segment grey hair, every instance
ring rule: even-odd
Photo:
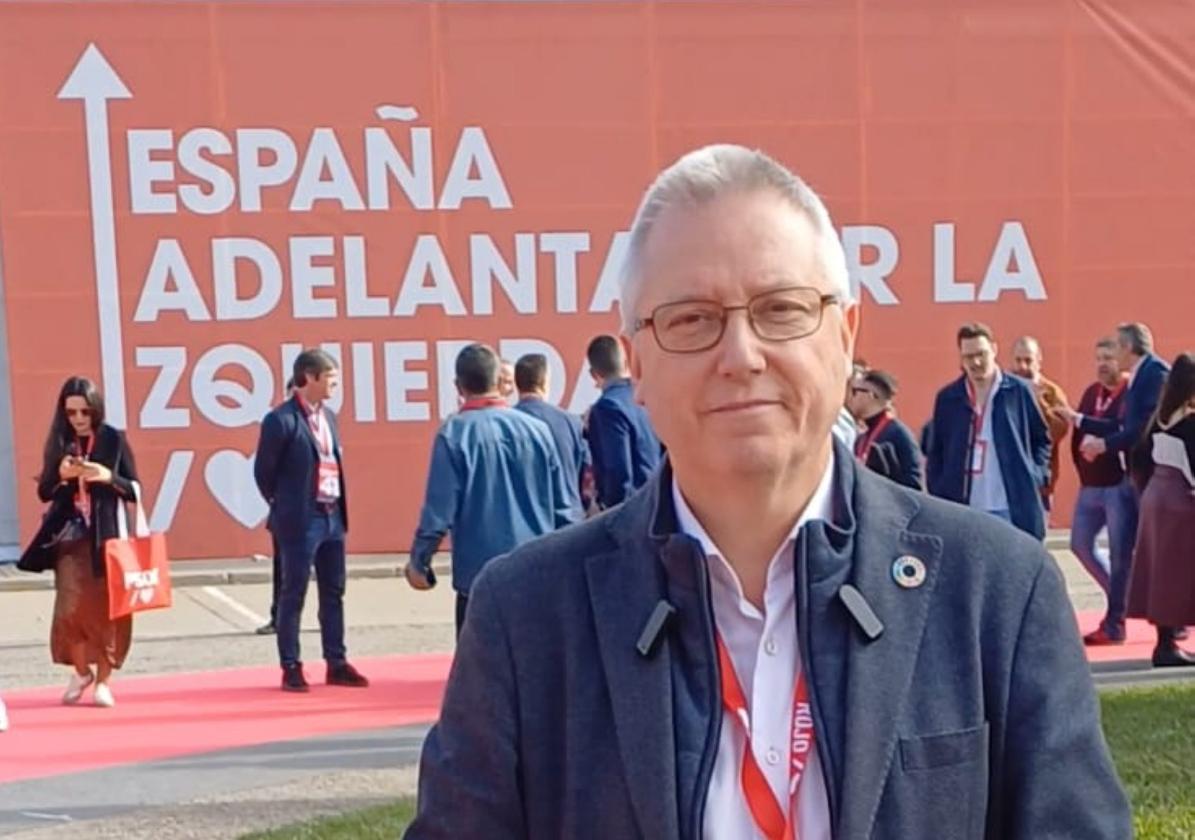
[[[773,191],[811,219],[819,240],[819,252],[826,279],[847,306],[853,299],[844,251],[829,214],[821,199],[802,179],[765,153],[738,145],[718,144],[704,147],[686,154],[662,172],[646,192],[635,216],[621,278],[620,308],[624,333],[632,332],[635,319],[634,309],[643,281],[641,265],[647,241],[656,222],[670,208],[678,206],[698,206],[730,192]]]
[[[1135,355],[1143,356],[1153,351],[1153,339],[1151,331],[1145,324],[1138,322],[1128,322],[1117,325],[1117,331],[1119,336],[1130,348]]]

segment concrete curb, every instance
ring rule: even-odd
[[[221,561],[175,561],[171,569],[171,583],[173,588],[251,584],[269,584],[272,579],[272,567],[268,558],[264,560]],[[350,558],[346,568],[349,579],[401,578],[408,555],[395,555],[384,560],[370,559],[366,557]],[[11,566],[1,566],[0,571],[0,592],[54,590],[54,575],[48,572],[39,574],[21,572]],[[452,576],[449,555],[436,555],[431,566],[439,578],[446,578]]]

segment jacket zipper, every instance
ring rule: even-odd
[[[701,828],[719,741],[722,720],[721,691],[715,654],[716,646],[713,632],[714,620],[708,571],[703,557],[696,552],[692,552],[703,603],[702,615],[703,623],[701,629],[709,663],[707,671],[708,684],[712,687],[714,710],[707,727],[705,742],[697,776],[697,790],[694,799],[693,812],[690,816],[687,837],[697,840],[701,837]]]
[[[819,735],[827,731],[819,700],[818,687],[813,671],[811,632],[812,623],[807,620],[810,613],[810,596],[808,578],[807,549],[808,536],[806,528],[801,528],[795,548],[797,555],[794,559],[797,567],[797,631],[801,650],[802,664],[810,691],[810,701],[815,733],[820,733],[815,742],[822,771],[827,795],[831,829],[831,836],[836,836],[838,827],[838,816],[836,800],[836,793],[830,772],[832,768],[825,739]]]

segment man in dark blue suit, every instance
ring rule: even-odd
[[[660,444],[646,412],[636,402],[623,351],[615,337],[602,334],[591,341],[586,353],[591,373],[602,394],[587,413],[586,434],[591,452],[598,505],[605,510],[620,503],[646,482],[659,463],[661,455]]]
[[[438,722],[427,736],[420,765],[418,811],[406,840],[684,840],[798,836],[803,840],[1122,840],[1131,836],[1131,816],[1100,730],[1097,702],[1061,574],[1043,544],[983,514],[912,491],[864,470],[830,433],[845,392],[859,319],[842,247],[823,203],[801,180],[762,153],[734,145],[694,151],[660,175],[642,203],[630,235],[620,305],[631,374],[669,456],[644,487],[604,515],[536,539],[489,563],[475,581]]]
[[[584,436],[580,418],[548,402],[547,397],[549,386],[547,357],[543,354],[535,353],[522,356],[516,363],[513,375],[519,398],[514,408],[544,422],[550,428],[565,477],[569,503],[576,513],[576,521],[583,520],[588,506],[583,494],[586,471],[591,468],[591,456]]]
[[[990,329],[984,324],[969,323],[960,328],[956,337],[964,374],[937,394],[926,464],[927,488],[930,494],[993,514],[1041,540],[1047,529],[1040,490],[1048,484],[1051,440],[1031,386],[1016,377],[1003,375],[996,362],[998,347]]]
[[[1124,468],[1130,452],[1141,438],[1156,409],[1169,369],[1168,364],[1154,353],[1152,333],[1143,323],[1123,323],[1116,328],[1119,370],[1131,372],[1120,416],[1107,418],[1083,415],[1063,406],[1057,412],[1072,422],[1081,439],[1079,455],[1090,462],[1107,452],[1118,455]],[[1112,556],[1122,561],[1112,563],[1106,615],[1099,628],[1083,638],[1088,645],[1115,645],[1124,643],[1127,590],[1131,568],[1131,552],[1120,552]],[[1127,532],[1135,535],[1137,528],[1138,502],[1127,469],[1118,498],[1124,507],[1122,517]]]
[[[325,404],[339,386],[339,369],[333,357],[318,348],[300,352],[293,365],[294,397],[271,411],[262,422],[254,469],[257,487],[270,506],[270,525],[280,549],[282,581],[277,608],[277,643],[283,673],[282,689],[301,693],[309,690],[300,659],[300,620],[313,565],[317,576],[321,636],[327,684],[365,688],[369,681],[347,662],[343,601],[346,582],[345,537],[348,519],[341,446],[335,415]]]

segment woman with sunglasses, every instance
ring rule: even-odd
[[[104,423],[104,400],[92,380],[71,376],[61,388],[45,446],[43,467],[38,486],[39,499],[49,504],[41,527],[18,565],[28,571],[55,570],[56,596],[50,642],[52,660],[73,669],[62,703],[74,705],[94,683],[94,703],[105,708],[115,705],[110,686],[111,673],[122,666],[131,644],[132,617],[109,619],[103,543],[119,536],[118,511],[122,505],[135,500],[137,475],[133,455],[123,432]]]

